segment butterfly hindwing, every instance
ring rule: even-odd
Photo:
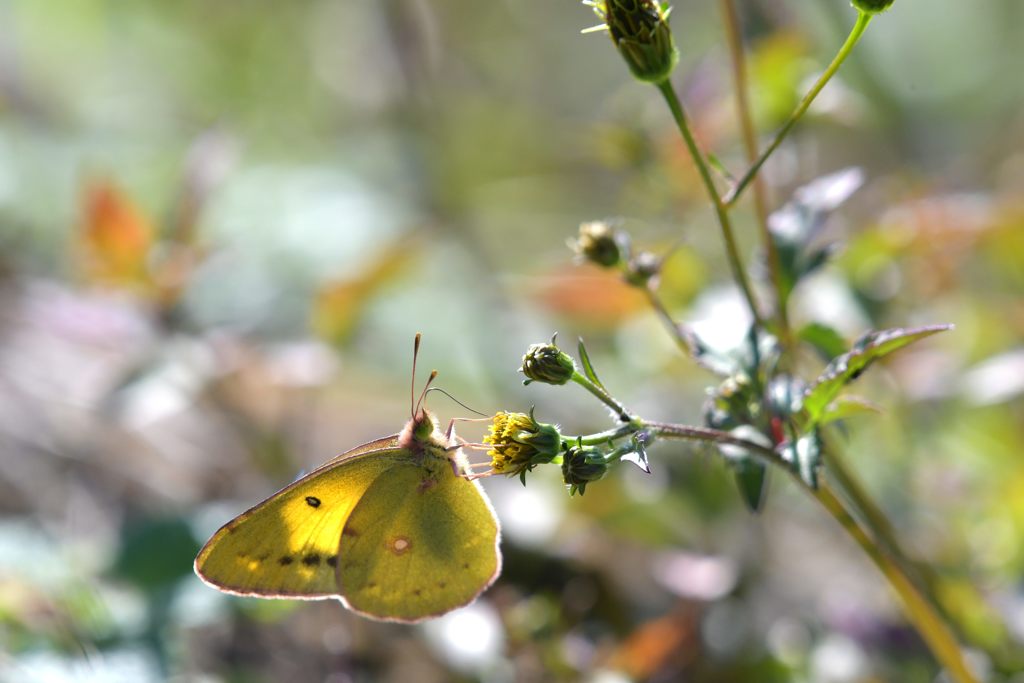
[[[403,621],[415,621],[440,614],[470,602],[494,581],[500,569],[498,522],[478,483],[456,476],[447,462],[440,468],[426,468],[410,462],[396,465],[371,484],[347,520],[340,547],[337,575],[342,597],[352,609],[376,618]]]
[[[337,457],[239,516],[221,528],[202,549],[195,562],[196,571],[204,580],[222,590],[245,595],[290,598],[320,598],[338,596],[336,573],[339,541],[348,516],[381,473],[410,458],[409,452],[397,447],[394,436],[367,444]]]

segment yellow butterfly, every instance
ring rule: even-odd
[[[331,460],[227,523],[213,535],[195,559],[195,571],[202,580],[223,592],[267,598],[304,599],[337,598],[355,612],[374,619],[413,622],[440,615],[471,602],[497,579],[501,566],[499,521],[478,482],[469,478],[466,459],[458,445],[452,426],[442,433],[435,417],[422,406],[425,389],[401,433],[363,444]],[[420,335],[416,336],[415,348],[418,353]]]

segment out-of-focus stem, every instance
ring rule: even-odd
[[[757,138],[749,95],[749,83],[743,47],[741,24],[734,0],[720,0],[726,31],[732,68],[738,120],[748,164],[754,164],[758,156]],[[757,221],[761,234],[770,279],[775,290],[776,300],[776,313],[783,342],[788,346],[791,337],[787,310],[784,304],[783,287],[779,254],[768,227],[768,204],[763,178],[757,174],[753,181],[754,204]]]
[[[724,206],[729,207],[736,203],[744,190],[753,180],[764,163],[781,143],[793,127],[802,117],[816,97],[838,70],[861,37],[870,22],[872,15],[860,11],[856,22],[845,42],[829,65],[798,105],[794,112],[776,134],[772,141],[731,190],[722,200]]]
[[[823,483],[812,494],[861,548],[884,575],[893,589],[902,599],[907,615],[936,658],[946,669],[951,678],[958,683],[979,683],[967,667],[956,639],[932,603],[923,595],[898,562],[880,548],[879,544],[858,522],[827,484]]]
[[[767,463],[780,466],[790,474],[799,485],[810,493],[855,541],[882,573],[902,601],[908,617],[936,658],[956,683],[979,683],[966,666],[959,644],[933,603],[924,596],[897,559],[862,525],[824,480],[817,489],[810,488],[781,457],[774,449],[716,430],[666,423],[638,421],[643,428],[660,437],[735,445],[743,448],[753,456]]]
[[[763,327],[763,322],[749,282],[748,277],[739,255],[730,219],[722,198],[714,184],[708,164],[693,135],[684,110],[668,79],[657,84],[671,111],[712,203],[719,223],[725,244],[727,256],[733,276],[749,306],[755,323],[759,327]]]
[[[679,326],[674,320],[655,289],[646,285],[643,289],[652,307],[662,321],[670,335],[682,351],[688,356],[692,357],[695,354],[690,341]]]

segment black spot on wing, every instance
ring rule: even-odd
[[[288,566],[294,561],[292,557],[288,556],[283,556],[279,558],[278,563],[282,566]]]
[[[329,566],[334,567],[338,566],[336,565],[338,560],[337,555],[332,555],[326,558],[326,562]]]
[[[310,507],[317,508],[321,505],[321,501],[319,498],[312,496],[306,496],[305,500]]]
[[[302,558],[302,563],[310,567],[318,565],[320,562],[320,556],[316,554],[310,554]]]

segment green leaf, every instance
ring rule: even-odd
[[[734,468],[735,481],[741,496],[749,511],[756,513],[760,512],[763,508],[766,496],[767,486],[767,469],[765,465],[751,459],[735,461]]]
[[[867,333],[858,340],[850,351],[833,359],[804,396],[804,408],[812,425],[819,423],[827,408],[838,395],[845,385],[859,377],[874,361],[914,342],[937,333],[951,329],[953,325],[936,325],[911,329],[897,328]]]
[[[578,345],[578,353],[585,375],[591,382],[604,391],[608,392],[597,376],[585,347],[583,340],[580,337]]]
[[[819,419],[818,424],[822,425],[855,416],[870,413],[877,414],[883,412],[880,406],[861,397],[853,396],[840,396],[827,406]]]
[[[820,323],[814,322],[803,327],[798,333],[798,338],[814,347],[826,360],[839,356],[845,352],[847,343],[844,337],[832,327]]]
[[[724,180],[731,184],[735,182],[735,178],[715,154],[707,152],[706,157],[709,164]]]
[[[818,473],[821,463],[822,444],[819,432],[815,429],[801,437],[795,442],[786,442],[781,448],[781,455],[804,482],[812,489],[818,489]]]

